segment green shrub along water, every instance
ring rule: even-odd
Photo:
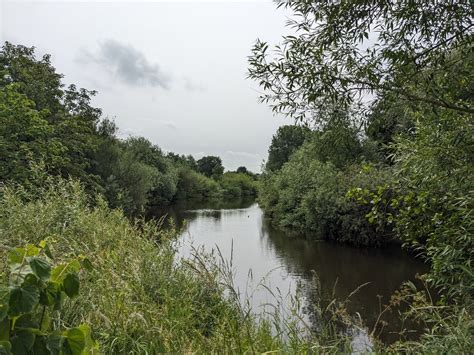
[[[362,189],[368,193],[377,191],[391,181],[392,177],[391,169],[376,162],[367,161],[366,156],[371,156],[371,151],[365,154],[367,149],[358,140],[354,130],[340,122],[336,127],[331,127],[307,135],[307,140],[288,159],[279,170],[269,170],[262,175],[259,194],[259,201],[267,214],[281,227],[292,228],[307,232],[313,232],[315,236],[361,246],[379,246],[394,240],[394,234],[388,223],[371,223],[366,216],[371,210],[371,206],[361,203],[350,194],[351,190],[355,188]],[[341,127],[344,134],[339,139],[341,144],[337,146],[331,144]],[[286,130],[286,126],[279,129]]]

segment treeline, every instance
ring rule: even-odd
[[[117,128],[114,122],[102,117],[101,109],[91,106],[91,99],[97,92],[78,88],[74,85],[64,86],[62,77],[51,64],[50,55],[45,55],[40,59],[36,58],[34,49],[6,42],[0,51],[0,181],[22,184],[40,184],[39,172],[78,179],[83,182],[90,195],[102,194],[111,207],[122,207],[127,214],[134,215],[142,212],[151,206],[168,204],[177,199],[235,198],[256,193],[255,176],[242,166],[237,172],[224,172],[221,159],[213,156],[204,157],[196,161],[193,157],[166,153],[143,137],[131,137],[124,140],[117,138]]]

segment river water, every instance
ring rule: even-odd
[[[184,258],[190,258],[196,249],[210,253],[219,251],[232,266],[235,288],[250,302],[253,312],[258,313],[268,311],[268,304],[276,304],[280,301],[280,307],[285,308],[285,302],[298,291],[303,302],[303,313],[307,323],[316,322],[313,305],[321,299],[326,300],[334,298],[344,300],[361,285],[365,285],[349,298],[348,310],[351,315],[359,314],[367,327],[367,333],[375,326],[380,313],[381,307],[389,301],[390,297],[404,281],[414,281],[416,275],[426,272],[428,268],[422,261],[403,251],[397,246],[380,249],[361,249],[300,236],[273,228],[266,218],[258,204],[251,200],[234,202],[230,204],[184,204],[174,206],[165,212],[182,228],[182,233],[178,241],[178,254]],[[387,324],[378,335],[387,344],[399,338],[396,334],[402,326],[397,312],[386,312],[382,318]]]

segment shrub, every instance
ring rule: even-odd
[[[230,172],[226,172],[223,176],[219,183],[223,190],[223,195],[230,197],[235,197],[252,196],[256,195],[257,191],[257,186],[256,182],[252,177],[247,174],[243,173]]]
[[[187,167],[180,167],[178,170],[178,175],[177,192],[174,198],[177,200],[190,199],[208,199],[219,198],[221,195],[221,190],[219,185],[216,181],[201,174]]]
[[[361,246],[374,245],[380,245],[391,241],[393,235],[391,226],[371,223],[366,216],[371,210],[371,206],[356,200],[348,192],[354,188],[363,189],[367,191],[376,191],[382,185],[388,182],[391,177],[389,170],[366,164],[355,164],[347,166],[343,169],[338,169],[330,162],[323,162],[315,158],[312,152],[313,144],[307,143],[293,155],[280,171],[266,174],[262,177],[259,193],[259,200],[267,214],[280,226],[294,228],[307,232],[312,232],[319,237]]]

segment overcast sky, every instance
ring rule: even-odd
[[[195,1],[102,2],[40,1],[29,2],[0,0],[0,40],[36,47],[39,54],[50,53],[56,70],[65,75],[65,84],[74,83],[78,86],[99,91],[93,103],[103,109],[104,115],[115,119],[120,129],[120,136],[137,135],[144,136],[167,151],[193,155],[198,158],[204,155],[220,155],[226,169],[235,169],[242,164],[257,172],[266,156],[271,139],[279,125],[292,123],[288,119],[274,116],[265,104],[257,103],[258,89],[255,83],[246,79],[247,57],[253,44],[257,38],[275,43],[289,30],[285,28],[286,14],[269,1],[250,1],[240,2],[218,1],[209,2]]]

